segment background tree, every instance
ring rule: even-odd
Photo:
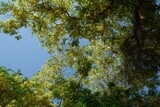
[[[14,36],[19,39],[18,30],[23,27],[27,27],[31,29],[32,32],[48,50],[52,56],[44,66],[42,70],[31,79],[37,83],[41,86],[34,89],[39,90],[47,94],[51,92],[47,98],[54,99],[60,102],[59,106],[80,107],[91,107],[95,106],[99,107],[126,106],[158,106],[159,92],[158,88],[159,84],[160,46],[159,47],[160,37],[159,39],[160,31],[160,6],[158,0],[81,0],[10,0],[8,3],[1,2],[0,13],[6,15],[10,16],[6,21],[2,20],[0,24],[1,30],[6,33]],[[87,43],[83,43],[84,39]]]

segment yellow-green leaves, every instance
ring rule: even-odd
[[[99,107],[128,106],[138,106],[133,104],[130,104],[136,96],[134,94],[128,97],[122,95],[122,100],[120,97],[121,93],[119,88],[123,85],[125,87],[123,92],[129,87],[133,87],[139,91],[149,83],[153,85],[147,87],[153,88],[151,86],[159,83],[158,74],[160,62],[159,47],[160,40],[158,35],[160,35],[159,30],[159,6],[154,0],[143,1],[141,0],[67,0],[12,0],[8,3],[1,2],[0,9],[0,14],[5,14],[8,16],[6,20],[0,20],[0,29],[5,33],[13,35],[18,39],[20,39],[18,32],[19,29],[23,27],[29,27],[31,31],[39,40],[44,47],[46,47],[51,55],[51,57],[39,72],[31,79],[22,81],[21,77],[16,75],[12,76],[12,80],[21,84],[16,87],[21,90],[26,90],[22,100],[18,100],[24,106],[32,104],[39,104],[42,106],[49,106],[43,104],[47,104],[56,99],[64,103],[59,106],[70,107],[80,107],[80,105],[84,107],[91,107],[95,106]],[[0,84],[3,88],[10,90],[8,80],[1,72],[1,79],[6,83],[6,87],[2,84]],[[112,90],[107,84],[114,82],[117,88]],[[149,17],[143,19],[140,15],[144,13]],[[15,99],[11,102],[20,104]],[[27,102],[23,102],[30,98],[32,98]],[[89,41],[86,43],[82,39]],[[148,13],[143,10],[149,10]],[[4,74],[8,76],[10,74]]]
[[[11,70],[1,67],[0,68],[0,100],[0,105],[3,106],[9,107],[18,106],[41,106],[50,106],[53,104],[50,104],[51,97],[52,95],[50,91],[46,91],[49,87],[47,83],[47,81],[46,80],[45,85],[42,86],[41,81],[38,81],[34,79],[28,79],[21,76],[23,75],[20,75],[20,72],[14,72]]]

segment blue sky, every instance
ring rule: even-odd
[[[7,35],[3,33],[0,33],[0,66],[2,66],[15,70],[15,71],[20,70],[21,70],[23,75],[27,77],[32,77],[35,73],[39,71],[47,59],[50,57],[46,50],[40,46],[40,44],[36,37],[31,34],[29,29],[24,29],[24,28],[20,30],[20,34],[24,37],[21,40],[17,41],[14,37]],[[6,16],[0,16],[0,19],[3,20],[7,20],[8,17]],[[2,1],[6,2],[9,0],[0,0],[0,2]]]
[[[23,37],[21,40],[17,41],[14,37],[7,35],[3,33],[0,33],[0,66],[4,66],[8,68],[10,68],[16,71],[17,70],[21,70],[24,75],[24,76],[31,77],[37,72],[41,69],[42,65],[46,63],[44,62],[50,57],[46,50],[40,46],[40,44],[36,37],[37,36],[33,36],[28,29],[22,29],[20,32],[21,35],[23,35]]]

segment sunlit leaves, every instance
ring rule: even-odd
[[[18,32],[19,29],[23,27],[29,27],[34,35],[37,36],[43,46],[47,48],[49,53],[51,54],[51,58],[46,63],[40,71],[31,79],[24,80],[21,76],[15,75],[10,78],[15,81],[13,83],[20,83],[20,86],[15,85],[18,90],[25,90],[20,100],[13,100],[11,104],[27,106],[28,105],[39,104],[42,106],[49,106],[43,104],[48,104],[57,99],[64,104],[61,105],[68,107],[87,107],[96,106],[102,107],[109,106],[107,107],[120,106],[143,106],[138,103],[143,100],[143,105],[147,105],[146,101],[156,102],[155,98],[159,98],[155,87],[158,86],[159,54],[159,5],[153,0],[148,1],[136,0],[138,1],[132,0],[78,0],[11,0],[9,3],[1,2],[0,9],[1,7],[0,13],[9,15],[6,20],[1,20],[0,25],[1,31],[11,35],[15,35],[15,39],[20,39]],[[3,87],[10,90],[8,80],[4,75],[10,76],[10,74],[1,73],[1,79],[6,83]],[[152,95],[154,96],[148,97],[146,92],[139,94],[139,91],[143,91],[144,86],[149,87],[149,96]],[[81,39],[87,40],[89,43],[82,43]],[[110,83],[114,83],[114,86],[110,87]],[[13,95],[17,95],[17,93],[13,93]],[[132,104],[130,100],[134,100]]]
[[[0,14],[5,14],[10,11],[10,10],[12,7],[12,5],[6,2],[2,1],[0,3]]]
[[[51,106],[49,96],[52,94],[48,92],[47,92],[41,88],[36,88],[42,86],[39,84],[35,82],[37,81],[27,79],[27,78],[22,77],[18,72],[13,72],[12,70],[1,67],[0,68],[0,93],[0,105],[3,106],[8,106],[6,107],[15,106],[34,106],[34,105],[38,106],[42,105],[43,106]]]

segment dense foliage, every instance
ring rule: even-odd
[[[0,15],[7,18],[0,21],[0,27],[1,31],[14,37],[19,40],[21,37],[18,32],[23,27],[29,28],[34,35],[37,36],[42,45],[47,48],[52,57],[47,62],[39,72],[30,79],[25,78],[21,75],[9,72],[6,68],[1,68],[0,77],[1,82],[0,85],[0,103],[2,107],[7,106],[22,106],[49,107],[53,106],[66,107],[124,107],[128,106],[139,107],[152,107],[158,107],[160,99],[159,87],[160,83],[159,76],[160,54],[160,1],[156,0],[8,0],[8,2],[1,2],[0,7]]]

